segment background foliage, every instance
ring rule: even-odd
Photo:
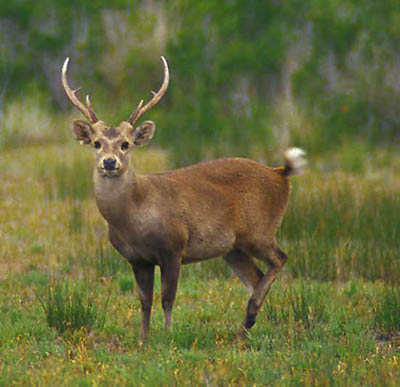
[[[247,155],[251,152],[276,158],[276,150],[293,143],[303,146],[314,155],[353,141],[373,146],[398,140],[400,124],[397,111],[400,102],[399,59],[400,7],[396,0],[375,1],[333,0],[325,1],[311,0],[286,2],[246,0],[198,1],[182,0],[162,1],[116,0],[108,2],[80,0],[62,1],[40,0],[34,3],[27,0],[10,0],[0,4],[0,75],[2,126],[3,134],[11,124],[5,120],[8,112],[7,105],[19,102],[18,108],[26,112],[36,102],[47,115],[63,113],[71,109],[60,85],[60,69],[66,56],[71,57],[70,76],[72,85],[82,85],[91,95],[96,109],[103,118],[114,124],[127,117],[138,101],[159,85],[162,74],[160,55],[166,55],[171,68],[172,81],[166,99],[148,116],[156,120],[159,128],[155,142],[173,150],[179,162],[188,163],[200,158],[230,154]],[[4,147],[8,142],[3,138],[1,142]]]

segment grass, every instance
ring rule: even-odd
[[[130,272],[130,266],[126,259],[121,256],[117,251],[110,246],[105,249],[104,246],[100,245],[96,253],[96,257],[95,266],[98,277],[111,277],[115,276],[118,272]]]
[[[295,181],[290,204],[279,235],[289,256],[295,256],[296,260],[289,260],[288,266],[293,276],[303,276],[320,280],[348,280],[355,276],[366,278],[371,280],[382,279],[397,282],[400,277],[400,252],[398,243],[400,230],[397,214],[400,210],[400,186],[394,171],[389,169],[385,171],[373,171],[361,176],[338,171],[327,174],[308,174]]]
[[[143,345],[139,342],[140,308],[135,282],[129,265],[109,247],[105,225],[96,208],[92,194],[90,153],[76,145],[65,144],[30,147],[4,151],[0,156],[2,183],[0,187],[1,216],[0,233],[0,385],[107,385],[111,384],[132,385],[313,385],[397,385],[399,380],[400,344],[400,297],[399,293],[400,261],[399,247],[400,179],[399,160],[392,154],[372,153],[362,167],[348,155],[334,156],[331,164],[317,159],[303,176],[294,178],[290,205],[278,236],[280,245],[290,259],[271,291],[247,342],[239,341],[235,333],[243,318],[248,295],[244,286],[231,273],[222,260],[217,259],[183,267],[174,314],[173,328],[168,332],[164,332],[160,296],[160,274],[156,271],[154,310],[149,341]],[[133,161],[139,171],[158,172],[169,168],[167,154],[155,150],[135,152]],[[346,164],[337,169],[335,159]]]
[[[58,333],[62,333],[68,330],[72,331],[82,329],[89,331],[95,327],[102,331],[104,326],[106,314],[106,309],[108,302],[107,298],[104,310],[99,310],[94,300],[93,295],[79,283],[72,286],[67,281],[56,283],[47,287],[45,295],[41,297],[38,294],[37,296],[45,314],[49,327],[55,327]]]
[[[46,99],[40,93],[36,93],[32,96],[28,96],[8,103],[0,116],[0,151],[15,149],[16,146],[23,146],[27,144],[41,144],[56,141],[65,140],[67,131],[65,127],[68,120],[61,115],[57,116],[52,113],[47,109],[42,107],[48,105]]]
[[[375,321],[375,327],[376,327],[386,333],[392,333],[396,334],[400,332],[400,288],[395,286],[391,287],[386,287],[383,291],[382,297],[376,305],[374,309]]]

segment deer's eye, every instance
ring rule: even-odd
[[[129,148],[129,143],[127,142],[123,142],[121,145],[121,150],[125,151],[126,150]]]
[[[101,143],[99,141],[95,141],[94,143],[94,147],[97,149],[100,149],[101,147]]]

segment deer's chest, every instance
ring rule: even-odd
[[[162,216],[158,210],[153,208],[147,208],[129,212],[128,211],[117,221],[109,222],[110,227],[118,237],[117,242],[111,241],[120,253],[129,259],[138,259],[148,261],[154,264],[161,264],[163,259],[167,259],[172,256],[180,255],[185,242],[185,237],[175,223]]]

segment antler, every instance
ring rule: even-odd
[[[169,81],[169,71],[167,61],[162,55],[161,57],[164,67],[164,79],[162,84],[158,92],[156,93],[152,91],[153,97],[147,104],[143,106],[143,100],[140,101],[137,107],[131,115],[127,121],[133,126],[136,121],[145,113],[158,103],[165,93],[168,87]]]
[[[81,89],[72,90],[69,85],[66,76],[69,60],[68,56],[63,64],[62,71],[62,83],[65,91],[70,100],[73,104],[76,107],[86,116],[91,123],[94,123],[98,121],[98,119],[91,106],[89,96],[86,96],[86,101],[87,107],[82,103],[79,100],[75,94]]]

